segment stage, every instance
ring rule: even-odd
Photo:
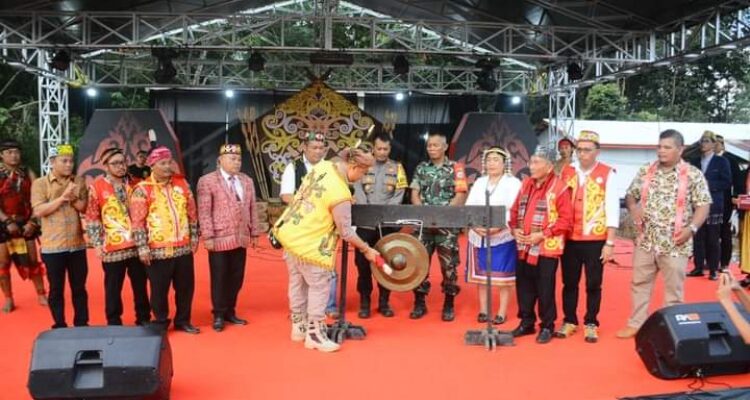
[[[625,324],[630,305],[629,291],[631,247],[627,241],[617,241],[617,263],[606,265],[599,344],[584,343],[582,329],[571,338],[554,340],[546,345],[535,344],[534,335],[518,338],[514,347],[502,347],[493,352],[463,344],[464,331],[476,328],[477,296],[475,287],[463,283],[463,261],[460,270],[462,290],[456,302],[456,320],[447,324],[439,319],[443,296],[435,289],[428,298],[428,315],[417,322],[407,318],[413,299],[412,293],[394,293],[391,300],[397,315],[389,320],[374,312],[372,318],[363,321],[356,317],[359,300],[355,289],[356,269],[351,270],[347,302],[349,319],[367,328],[368,337],[363,341],[346,341],[338,353],[328,354],[304,349],[302,344],[290,342],[286,287],[286,268],[279,251],[272,249],[264,238],[259,249],[249,252],[245,285],[240,295],[238,314],[251,322],[246,327],[229,325],[219,334],[211,329],[209,278],[206,252],[201,249],[196,255],[196,289],[193,308],[193,323],[203,331],[197,336],[171,331],[169,335],[174,357],[173,399],[344,399],[442,399],[486,397],[496,399],[611,399],[627,396],[688,391],[692,379],[665,381],[652,377],[646,370],[635,352],[634,340],[615,339],[615,332]],[[14,271],[13,280],[17,309],[11,314],[0,314],[0,367],[3,377],[0,399],[30,399],[26,386],[32,343],[37,334],[51,325],[49,310],[37,305],[31,282],[21,282]],[[89,302],[92,325],[104,324],[103,277],[100,261],[89,251]],[[686,284],[686,301],[713,301],[717,283],[703,278],[689,278]],[[748,375],[710,377],[703,390],[748,386]],[[133,323],[130,289],[126,283],[124,322]],[[440,274],[435,258],[431,274],[433,288],[439,288]],[[514,315],[500,328],[510,330],[519,323]],[[515,315],[516,307],[514,299],[509,310]],[[657,293],[655,305],[661,304],[661,295]],[[559,311],[561,286],[557,286]],[[67,292],[69,322],[71,309]],[[563,318],[558,310],[558,325]]]

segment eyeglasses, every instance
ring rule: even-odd
[[[585,148],[580,147],[576,148],[576,150],[577,153],[590,153],[596,151],[596,148]]]

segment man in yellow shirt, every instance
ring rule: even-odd
[[[341,347],[327,337],[325,321],[325,309],[334,268],[338,236],[360,250],[370,262],[374,262],[379,254],[357,235],[351,225],[351,209],[352,197],[349,187],[350,183],[358,181],[375,162],[371,154],[359,149],[352,149],[344,153],[340,162],[320,161],[305,177],[292,202],[274,226],[272,233],[285,249],[285,258],[289,272],[289,296],[292,319],[292,341],[303,341],[306,348],[329,352],[335,352]]]

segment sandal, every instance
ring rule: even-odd
[[[506,318],[505,317],[500,315],[496,315],[492,322],[494,326],[495,325],[500,325],[506,322]]]
[[[488,320],[488,315],[485,313],[479,313],[477,317],[477,322],[482,323],[486,323]]]

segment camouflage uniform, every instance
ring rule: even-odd
[[[467,186],[464,169],[462,164],[446,159],[440,167],[427,160],[417,166],[410,188],[419,190],[421,202],[426,205],[449,205],[456,193],[467,191]],[[457,267],[459,263],[458,229],[448,229],[428,228],[423,231],[421,241],[425,246],[431,260],[433,252],[437,250],[443,280],[441,284],[442,292],[447,295],[454,296],[459,293],[460,288],[457,284]],[[425,295],[430,292],[429,273],[423,283],[415,289],[415,293]]]

